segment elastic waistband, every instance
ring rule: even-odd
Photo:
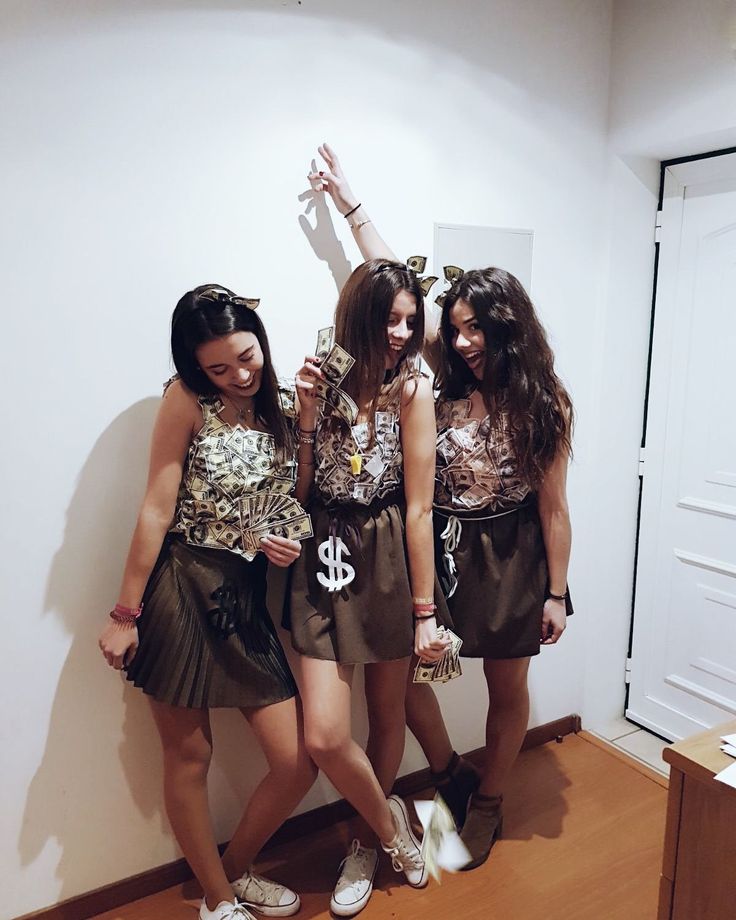
[[[461,521],[488,520],[498,518],[512,514],[529,507],[533,505],[534,500],[530,495],[523,501],[511,508],[499,511],[489,513],[489,509],[478,509],[477,511],[449,508],[443,506],[433,505],[433,511],[439,516],[448,519],[452,517],[456,518]]]

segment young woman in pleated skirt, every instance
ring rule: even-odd
[[[128,557],[119,599],[99,643],[107,662],[147,695],[164,749],[164,805],[177,840],[204,892],[200,908],[200,920],[246,920],[249,906],[268,916],[287,916],[299,910],[299,898],[291,889],[253,873],[250,865],[267,839],[275,832],[313,783],[316,771],[304,745],[302,721],[294,680],[266,607],[266,565],[289,566],[300,553],[300,542],[268,535],[255,547],[246,534],[245,504],[264,491],[288,494],[297,482],[294,393],[277,386],[265,330],[253,309],[257,302],[243,300],[219,285],[205,285],[183,295],[172,317],[172,352],[178,376],[167,386],[154,429],[148,484]],[[211,708],[238,708],[252,727],[270,767],[253,794],[221,860],[208,809],[207,776],[212,753]]]

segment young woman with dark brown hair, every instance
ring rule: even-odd
[[[429,324],[425,354],[437,375],[437,423],[434,531],[438,573],[443,580],[454,627],[463,640],[461,655],[482,658],[489,697],[484,765],[479,777],[453,752],[436,699],[428,685],[408,684],[406,707],[408,725],[422,746],[439,785],[451,805],[472,858],[466,868],[483,864],[502,829],[502,797],[507,777],[523,741],[529,717],[528,670],[531,657],[560,638],[572,609],[566,587],[571,535],[566,493],[566,474],[571,451],[572,403],[553,366],[553,355],[531,301],[519,280],[500,268],[456,273],[444,300],[439,324]],[[348,186],[334,152],[325,144],[319,149],[328,169],[310,176],[315,186],[329,192],[341,214],[350,213],[349,223],[364,258],[393,255]]]
[[[296,685],[266,607],[266,565],[289,566],[300,553],[300,542],[269,533],[255,547],[249,544],[243,502],[270,490],[304,496],[310,480],[311,445],[296,442],[294,390],[278,387],[265,330],[250,302],[212,283],[190,290],[179,301],[172,316],[171,345],[178,376],[166,387],[153,434],[148,484],[129,552],[118,601],[98,643],[107,662],[147,695],[163,747],[165,805],[174,834],[203,890],[199,920],[252,920],[249,906],[268,916],[285,917],[299,910],[300,898],[286,887],[255,874],[250,867],[262,846],[292,811],[315,780],[316,771],[306,751]],[[256,788],[222,858],[218,852],[208,805],[207,778],[212,755],[211,708],[238,708],[249,723],[268,761],[268,772]],[[300,415],[300,425],[312,426],[308,408]]]
[[[415,369],[423,334],[423,295],[415,275],[394,260],[378,259],[365,262],[352,274],[341,293],[335,313],[335,341],[356,359],[340,386],[356,403],[359,415],[352,424],[327,405],[319,413],[316,430],[314,497],[309,507],[315,532],[292,571],[290,614],[293,646],[302,655],[300,689],[304,707],[306,746],[313,759],[368,824],[393,862],[415,888],[426,885],[427,873],[403,803],[396,795],[387,799],[402,758],[405,736],[404,696],[410,658],[414,649],[427,659],[441,656],[445,644],[437,639],[434,619],[428,617],[435,603],[432,516],[435,439],[433,398],[429,381]],[[349,917],[363,908],[369,899],[377,863],[377,850],[356,840],[342,864],[331,902],[332,913]],[[353,739],[351,731],[351,688],[355,666],[363,664],[370,733],[365,753]],[[323,374],[315,362],[310,367],[315,387]]]

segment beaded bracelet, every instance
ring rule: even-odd
[[[114,608],[110,612],[109,616],[117,622],[124,623],[135,623],[142,613],[143,606],[142,604],[136,608],[131,608],[118,604],[116,604]]]

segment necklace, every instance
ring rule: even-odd
[[[255,411],[254,407],[241,407],[230,397],[224,394],[227,400],[235,410],[238,424],[248,426],[248,417],[253,417]]]

